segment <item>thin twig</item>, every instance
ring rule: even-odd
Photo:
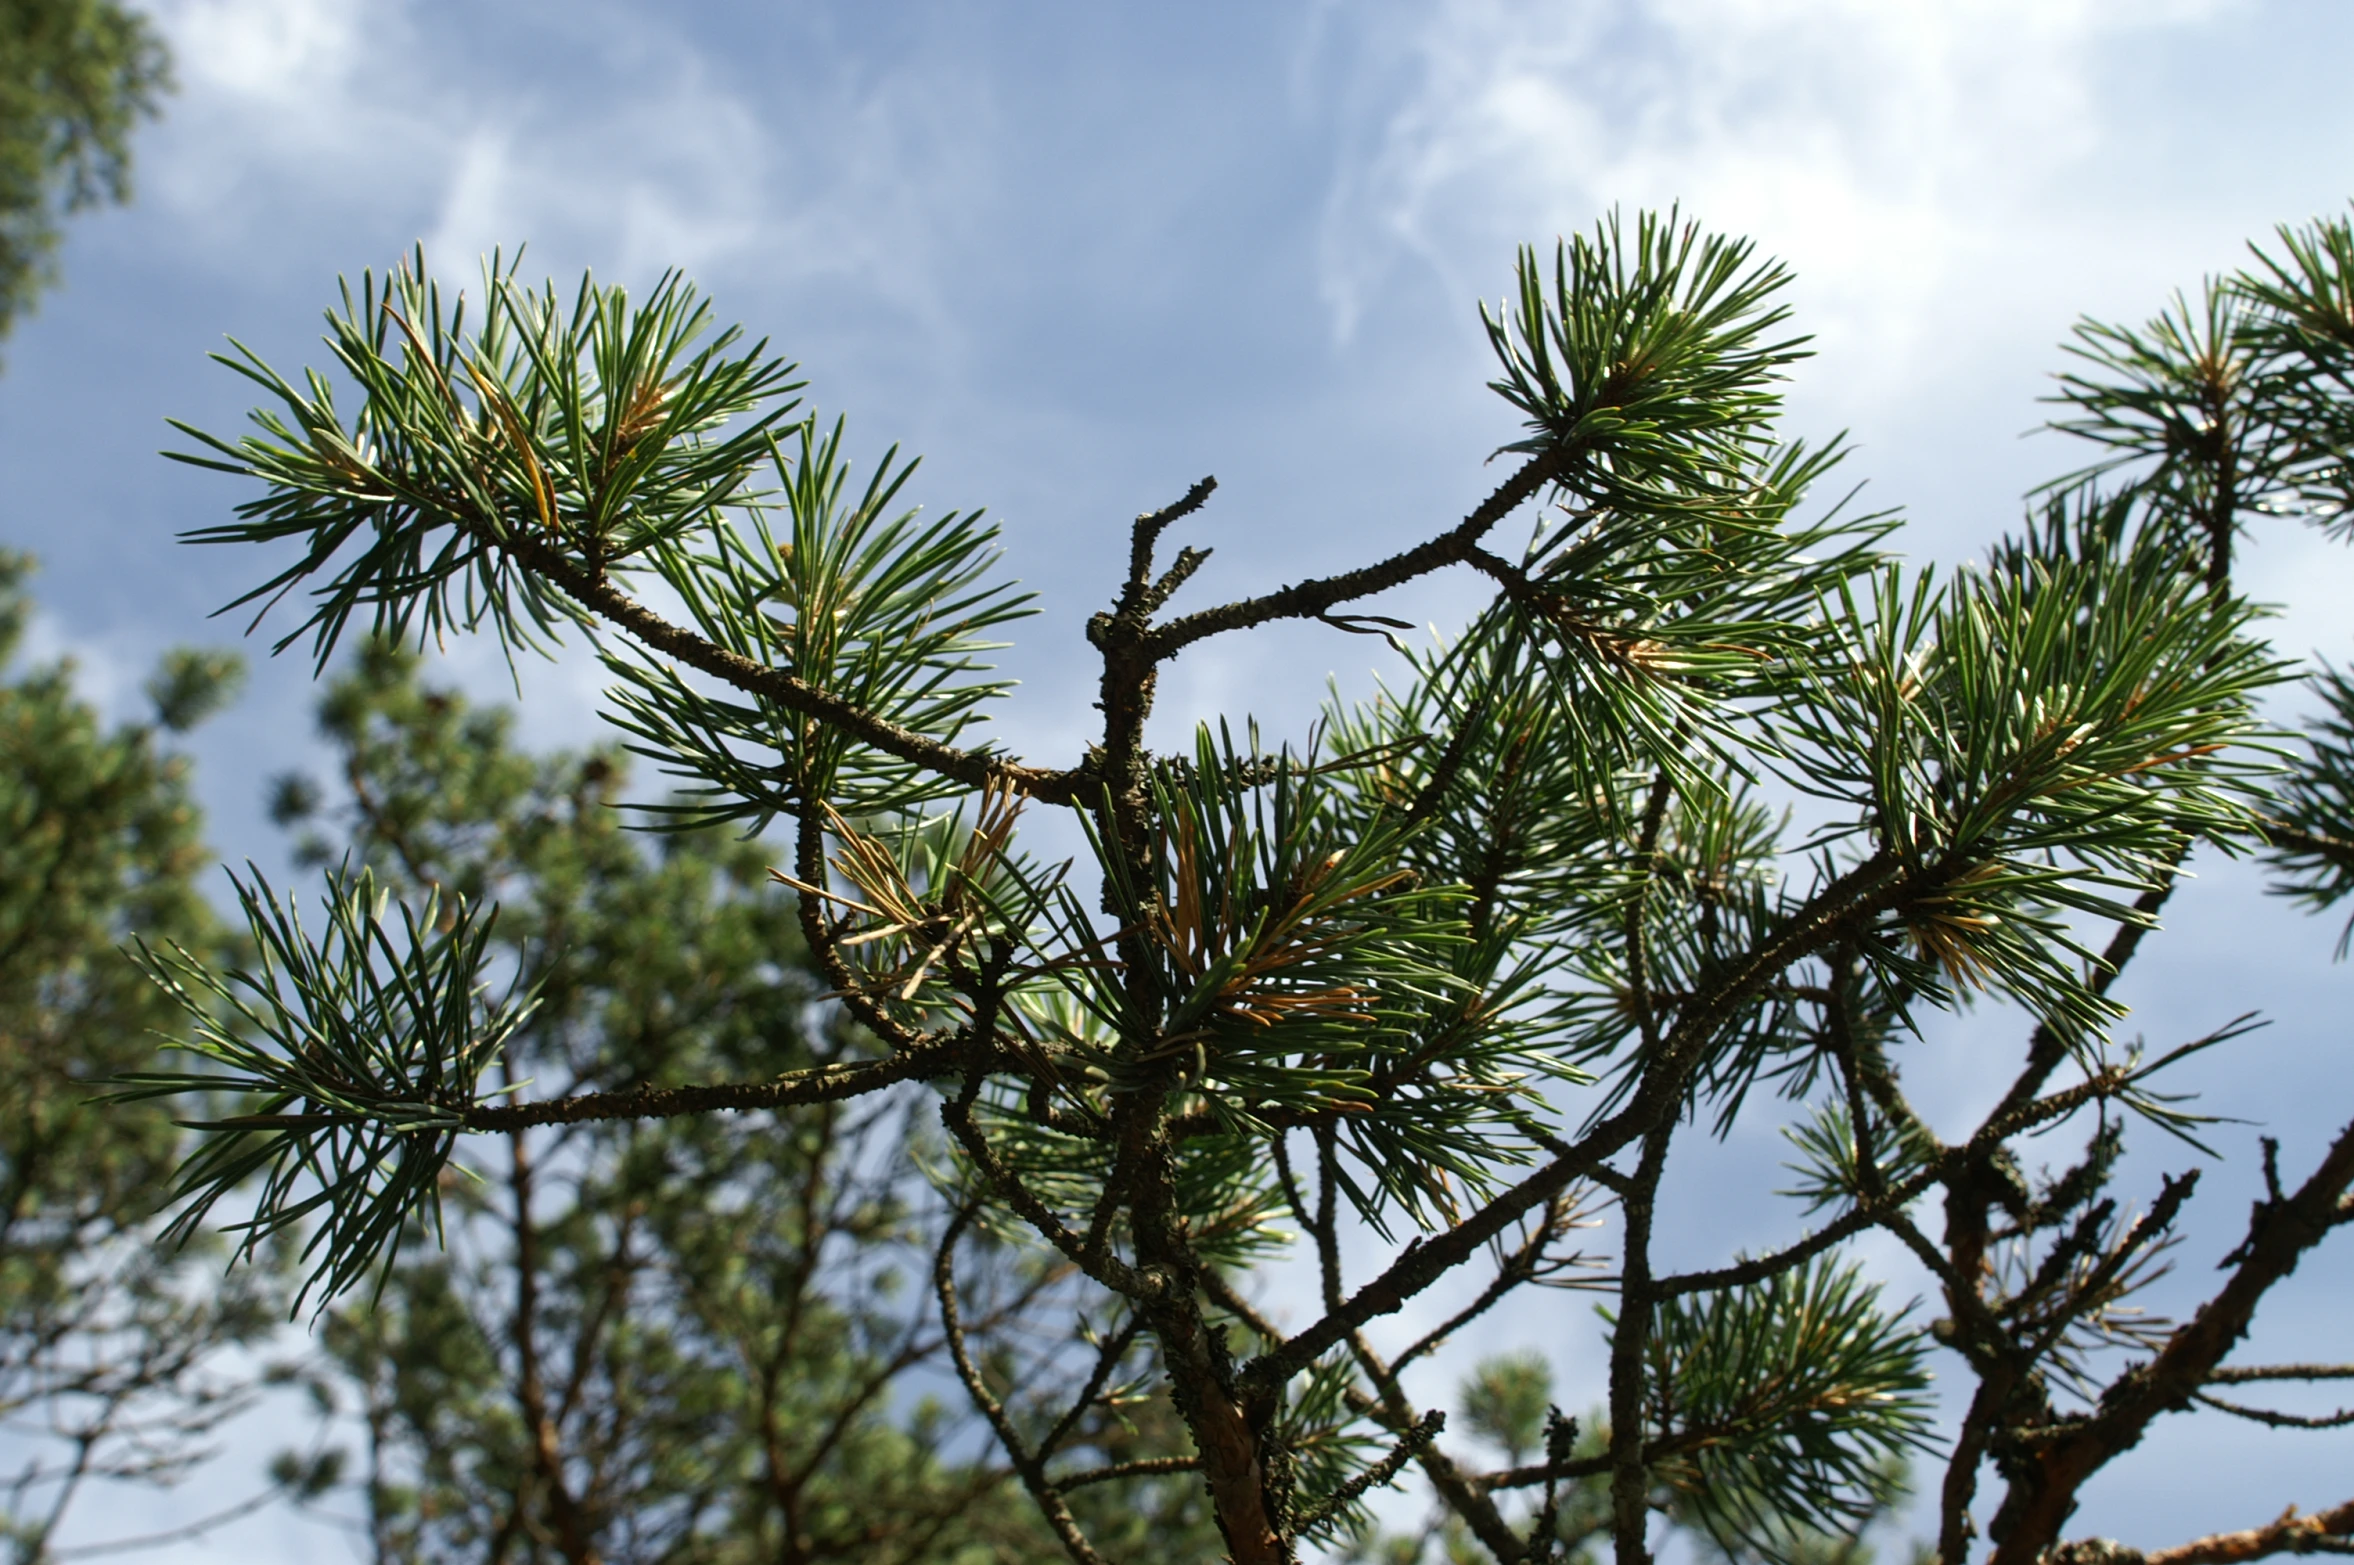
[[[2354,1364],[2292,1363],[2272,1366],[2220,1367],[2210,1372],[2206,1379],[2207,1384],[2239,1384],[2265,1381],[2354,1379]]]
[[[2354,1500],[2326,1511],[2301,1516],[2292,1504],[2272,1524],[2235,1532],[2214,1534],[2166,1549],[2145,1552],[2108,1539],[2077,1540],[2054,1547],[2045,1556],[2046,1565],[2238,1565],[2279,1553],[2354,1553]]]
[[[973,1404],[991,1426],[1015,1470],[1043,1516],[1076,1565],[1107,1565],[1077,1526],[1056,1483],[1046,1476],[1041,1458],[1029,1450],[1000,1400],[989,1390],[966,1344],[954,1277],[953,1249],[975,1214],[976,1207],[969,1204],[961,1208],[946,1228],[934,1262],[935,1293],[940,1304],[944,1335],[955,1369]]]
[[[2301,1415],[2247,1406],[2201,1392],[2193,1394],[2194,1400],[2206,1406],[2270,1427],[2308,1429],[2331,1429],[2354,1425],[2354,1410],[2342,1409],[2327,1415]]]
[[[1389,1485],[1409,1460],[1413,1460],[1444,1428],[1446,1416],[1442,1409],[1433,1408],[1401,1435],[1388,1453],[1379,1461],[1342,1484],[1329,1497],[1294,1523],[1294,1534],[1308,1532],[1326,1522],[1372,1488]]]
[[[153,1549],[200,1538],[220,1527],[254,1513],[281,1497],[284,1490],[274,1484],[242,1501],[202,1518],[164,1531],[90,1544],[47,1548],[42,1557],[52,1562]]]
[[[618,588],[608,576],[526,533],[467,524],[469,531],[646,646],[750,694],[797,713],[823,721],[856,740],[935,775],[978,789],[993,782],[1044,802],[1068,805],[1080,801],[1086,780],[1079,770],[1058,771],[1021,765],[991,752],[961,749],[902,726],[805,681],[788,670],[760,664],[666,620]],[[464,507],[452,507],[449,515],[464,517]]]
[[[2033,1481],[2016,1513],[2013,1528],[1998,1546],[1990,1565],[2029,1565],[2052,1545],[2084,1482],[2115,1455],[2133,1447],[2158,1415],[2188,1403],[2244,1334],[2263,1296],[2335,1227],[2339,1202],[2354,1183],[2354,1123],[2340,1131],[2311,1176],[2284,1200],[2257,1203],[2244,1241],[2224,1263],[2231,1273],[2224,1286],[2168,1337],[2152,1361],[2131,1367],[2100,1394],[2095,1412],[2035,1454]]]
[[[1881,1200],[1859,1204],[1815,1232],[1776,1252],[1711,1270],[1680,1274],[1658,1280],[1653,1286],[1655,1294],[1663,1300],[1698,1292],[1710,1292],[1755,1285],[1794,1267],[1867,1228],[1881,1224],[1885,1212],[1900,1209],[1933,1185],[1937,1177],[1935,1171],[1923,1171],[1887,1191]]]
[[[1197,1471],[1200,1464],[1196,1457],[1180,1456],[1137,1460],[1084,1470],[1074,1474],[1056,1477],[1051,1480],[1057,1489],[1063,1491],[1096,1484],[1133,1478]]]
[[[1579,1179],[1597,1178],[1602,1164],[1681,1105],[1685,1077],[1703,1047],[1745,1000],[1836,938],[1846,926],[1941,884],[1935,873],[1925,871],[1919,880],[1901,873],[1893,856],[1882,852],[1866,859],[1821,889],[1773,935],[1761,943],[1706,1002],[1686,1009],[1624,1108],[1596,1123],[1575,1143],[1559,1143],[1553,1161],[1526,1176],[1458,1225],[1433,1239],[1412,1243],[1383,1271],[1344,1303],[1247,1367],[1244,1378],[1260,1385],[1279,1386],[1371,1319],[1394,1312],[1490,1242],[1523,1214]]]
[[[1091,1277],[1131,1299],[1141,1299],[1156,1291],[1129,1266],[1107,1253],[1090,1257],[1082,1240],[1007,1167],[973,1121],[970,1110],[983,1078],[978,1068],[968,1064],[966,1085],[957,1097],[942,1100],[940,1113],[944,1124],[1002,1198],[1040,1234]]]
[[[1585,453],[1581,444],[1569,443],[1525,462],[1452,530],[1374,564],[1336,576],[1313,579],[1259,597],[1225,604],[1174,620],[1152,632],[1145,647],[1153,662],[1163,661],[1193,643],[1215,635],[1288,618],[1317,618],[1343,603],[1375,594],[1464,561],[1483,537],[1515,509],[1572,469]]]
[[[1080,1394],[1039,1444],[1040,1460],[1051,1457],[1102,1391],[1141,1329],[1142,1318],[1132,1314],[1122,1328],[1099,1346],[1096,1362]]]
[[[1565,1231],[1574,1208],[1565,1191],[1550,1199],[1543,1217],[1517,1249],[1509,1255],[1476,1299],[1401,1352],[1392,1362],[1392,1371],[1400,1373],[1415,1359],[1436,1349],[1458,1330],[1488,1310],[1514,1288],[1532,1279],[1547,1247]]]

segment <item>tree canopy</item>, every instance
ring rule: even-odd
[[[220,1350],[269,1337],[284,1312],[275,1269],[252,1270],[216,1290],[191,1287],[206,1247],[174,1257],[150,1245],[182,1136],[158,1107],[106,1110],[90,1100],[115,1073],[152,1065],[177,1009],[124,958],[121,946],[135,931],[222,961],[231,942],[196,886],[209,861],[182,758],[167,747],[170,736],[202,720],[235,685],[238,663],[217,653],[174,652],[148,682],[155,719],[110,729],[75,691],[69,666],[13,667],[28,614],[23,555],[0,554],[0,751],[0,835],[8,860],[0,881],[0,1428],[11,1437],[10,1469],[0,1476],[0,1531],[15,1559],[43,1560],[66,1513],[98,1483],[177,1481],[210,1451],[224,1422],[252,1402],[253,1378],[222,1364]]]
[[[130,193],[130,139],[140,120],[153,116],[172,81],[168,51],[147,17],[112,0],[0,0],[0,209],[0,338],[32,307],[40,291],[55,280],[54,257],[65,215],[94,205],[127,200]]]
[[[2296,678],[2232,576],[2233,539],[2283,512],[2342,526],[2354,405],[2354,231],[2342,218],[2294,231],[2145,330],[2086,325],[2059,422],[2098,448],[1977,565],[1939,572],[1890,551],[1898,520],[1817,500],[1845,453],[1783,434],[1780,385],[1804,356],[1775,263],[1675,215],[1613,219],[1520,262],[1485,327],[1520,433],[1488,498],[1390,555],[1204,608],[1174,609],[1207,550],[1180,542],[1214,481],[1138,517],[1111,604],[1089,620],[1101,726],[1082,754],[1034,762],[986,742],[996,638],[1031,609],[980,514],[910,508],[911,460],[854,461],[843,424],[810,411],[796,366],[720,324],[689,285],[529,287],[500,262],[462,299],[412,260],[346,288],[329,318],[330,378],[229,358],[269,399],[242,438],[191,430],[193,460],[247,485],[235,516],[190,538],[274,550],[245,604],[289,603],[321,668],[350,642],[484,634],[518,658],[585,635],[605,663],[616,730],[680,791],[643,802],[658,830],[781,829],[786,843],[747,929],[784,917],[863,1043],[831,1051],[777,1017],[753,1054],[704,1056],[692,1081],[520,1070],[530,1037],[575,981],[554,961],[536,988],[494,932],[500,885],[333,870],[317,927],[258,879],[241,887],[258,960],[231,968],[157,945],[149,969],[188,1006],[190,1067],[127,1077],[130,1096],[225,1096],[179,1183],[187,1223],[235,1195],[250,1244],[299,1239],[314,1301],[387,1286],[402,1238],[444,1222],[453,1158],[471,1137],[594,1125],[713,1127],[724,1113],[773,1114],[778,1146],[840,1118],[917,1105],[939,1127],[926,1272],[941,1352],[1042,1525],[1080,1565],[1120,1552],[1096,1496],[1188,1472],[1233,1562],[1274,1565],[1369,1532],[1365,1495],[1415,1467],[1456,1528],[1497,1560],[1552,1560],[1590,1540],[1639,1565],[1663,1508],[1737,1556],[1822,1558],[1886,1506],[1902,1462],[1938,1466],[1938,1556],[2019,1565],[2061,1547],[2085,1480],[2187,1408],[2323,1426],[2345,1419],[2242,1405],[2216,1388],[2354,1370],[2231,1362],[2260,1301],[2354,1209],[2354,1124],[2324,1148],[2264,1149],[2270,1194],[2179,1324],[2137,1314],[2196,1189],[2195,1166],[2131,1207],[2116,1185],[2127,1135],[2215,1136],[2163,1074],[2242,1035],[2239,1024],[2150,1054],[2119,1039],[2116,986],[2197,853],[2271,853],[2294,893],[2331,907],[2354,881],[2346,682],[2314,682],[2335,716],[2301,749],[2268,728],[2259,704]],[[1294,619],[1395,641],[1394,679],[1278,743],[1236,713],[1163,750],[1146,738],[1160,671],[1196,645]],[[1520,1288],[1607,1287],[1601,1418],[1532,1420],[1508,1373],[1469,1400],[1510,1461],[1482,1467],[1420,1384],[1438,1348]],[[1680,1149],[1768,1112],[1789,1117],[1806,1238],[1689,1273],[1659,1261],[1663,1176]],[[1995,1107],[1958,1136],[1903,1086],[1903,1054],[1925,1016],[1990,994],[2032,1016]],[[985,1280],[1011,1251],[1071,1279],[1070,1335],[1021,1363],[986,1353]],[[1476,575],[1485,607],[1426,645],[1368,600],[1445,570]],[[1889,1301],[1847,1251],[1871,1230],[1894,1236],[1935,1282],[1938,1314]],[[1071,1448],[1146,1395],[1186,1437],[1174,1455],[1134,1460]],[[2354,1533],[2353,1505],[2153,1557],[2241,1558]],[[1020,828],[1039,811],[1067,811],[1087,850],[1068,864],[1026,853]],[[1949,1441],[1932,1422],[1931,1355],[1962,1369],[1967,1401]],[[2022,1138],[2066,1129],[2083,1143],[2072,1167],[2031,1172]],[[1418,1339],[1385,1341],[1383,1319],[1438,1297],[1462,1301]],[[1268,1295],[1286,1261],[1314,1296]]]
[[[351,1463],[375,1560],[601,1560],[1021,1562],[1055,1548],[1000,1462],[979,1459],[974,1414],[947,1406],[946,1347],[920,1287],[944,1214],[914,1159],[938,1154],[914,1103],[886,1100],[825,1105],[810,1113],[587,1120],[525,1130],[446,1186],[442,1228],[420,1234],[379,1293],[341,1305],[325,1321],[326,1360],[311,1377],[329,1418],[322,1450],[357,1432],[360,1461]],[[320,717],[341,764],[329,787],[290,777],[277,785],[276,813],[302,831],[301,857],[358,867],[400,898],[498,896],[502,914],[486,951],[509,985],[538,999],[498,1063],[504,1082],[627,1091],[852,1063],[872,1056],[874,1041],[821,1002],[790,907],[767,895],[766,845],[715,831],[639,836],[624,829],[628,758],[614,749],[532,758],[512,745],[510,715],[423,683],[415,654],[373,641],[327,690]],[[1070,1269],[1056,1259],[1004,1252],[965,1322],[968,1340],[1001,1358],[1070,1303]],[[1109,1533],[1183,1554],[1207,1529],[1183,1490],[1164,1480],[1159,1503],[1095,1509]],[[1086,1426],[1072,1444],[1172,1456],[1173,1430]]]

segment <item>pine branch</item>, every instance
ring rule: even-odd
[[[1057,1476],[1050,1481],[1057,1490],[1065,1492],[1079,1487],[1140,1477],[1159,1476],[1199,1470],[1200,1463],[1195,1457],[1169,1457],[1137,1460],[1084,1470],[1073,1474]]]
[[[1610,1487],[1616,1565],[1649,1565],[1648,1526],[1649,1469],[1643,1459],[1642,1434],[1652,1386],[1646,1363],[1658,1300],[1652,1284],[1650,1248],[1657,1193],[1676,1122],[1669,1116],[1645,1134],[1638,1164],[1620,1204],[1623,1237],[1618,1310],[1611,1334],[1608,1380]]]
[[[1006,1203],[1086,1274],[1134,1301],[1157,1296],[1164,1290],[1109,1253],[1091,1255],[1084,1242],[1003,1162],[974,1121],[970,1110],[983,1078],[980,1070],[968,1062],[965,1086],[957,1097],[943,1100],[940,1111],[943,1124]]]
[[[852,1065],[833,1064],[789,1072],[770,1081],[650,1087],[531,1102],[478,1105],[463,1112],[462,1129],[477,1133],[507,1133],[537,1126],[619,1120],[648,1120],[717,1112],[740,1112],[848,1100],[906,1081],[937,1079],[954,1074],[964,1065],[967,1046],[955,1038],[935,1038],[919,1049],[903,1051],[883,1060]]]
[[[1440,1499],[1500,1561],[1511,1563],[1521,1558],[1523,1543],[1486,1490],[1435,1443],[1436,1425],[1409,1447],[1406,1442],[1425,1427],[1433,1413],[1417,1413],[1394,1368],[1386,1363],[1361,1333],[1352,1333],[1348,1344],[1353,1357],[1374,1384],[1376,1395],[1371,1398],[1352,1388],[1349,1400],[1353,1410],[1371,1417],[1400,1440],[1397,1450],[1409,1450]]]
[[[2284,1200],[2257,1203],[2244,1241],[2224,1263],[2232,1272],[2226,1284],[2170,1335],[2151,1363],[2130,1368],[2104,1391],[2094,1414],[2033,1454],[2027,1472],[2013,1481],[2014,1521],[1993,1555],[1990,1565],[2029,1565],[2054,1543],[2083,1483],[2111,1459],[2134,1446],[2155,1417],[2190,1402],[2247,1330],[2262,1297],[2344,1218],[2339,1205],[2354,1180],[2354,1123],[2340,1133],[2305,1184]]]
[[[479,536],[589,610],[649,648],[787,710],[818,719],[865,744],[940,777],[977,790],[996,785],[1044,802],[1069,805],[1082,800],[1086,778],[1081,770],[1056,771],[1017,764],[989,752],[965,750],[910,730],[807,682],[787,670],[764,666],[669,622],[618,588],[603,571],[587,566],[521,530],[477,530]]]
[[[1038,1453],[1042,1461],[1053,1456],[1108,1383],[1118,1364],[1133,1344],[1143,1326],[1142,1317],[1132,1314],[1120,1330],[1104,1340],[1098,1349],[1094,1366],[1081,1391],[1039,1444]],[[1070,1487],[1070,1481],[1063,1481],[1063,1487]]]
[[[1183,577],[1173,572],[1156,584],[1152,579],[1155,545],[1167,527],[1200,509],[1217,487],[1216,478],[1206,475],[1169,506],[1137,516],[1132,527],[1130,565],[1116,613],[1141,619],[1151,613],[1182,584]],[[1196,554],[1192,568],[1197,568],[1206,551]],[[1178,568],[1189,576],[1192,571],[1181,563]]]
[[[2104,1538],[2059,1544],[2044,1557],[2048,1565],[2239,1565],[2280,1553],[2354,1553],[2354,1500],[2328,1510],[2299,1516],[2293,1504],[2272,1524],[2234,1532],[2215,1534],[2169,1548],[2145,1552]]]
[[[935,1256],[933,1271],[935,1293],[940,1307],[944,1335],[955,1369],[973,1404],[991,1426],[1016,1473],[1075,1565],[1107,1565],[1084,1535],[1062,1497],[1061,1487],[1045,1473],[1042,1457],[1027,1447],[1001,1401],[990,1391],[972,1356],[966,1339],[954,1276],[954,1247],[978,1210],[969,1204],[961,1208],[948,1225]]]
[[[1882,853],[1867,859],[1823,888],[1774,935],[1763,942],[1710,999],[1687,1009],[1650,1064],[1630,1102],[1468,1218],[1437,1237],[1411,1243],[1384,1272],[1360,1289],[1347,1303],[1248,1365],[1243,1376],[1253,1385],[1280,1386],[1369,1320],[1402,1309],[1408,1300],[1453,1271],[1525,1213],[1582,1179],[1594,1178],[1604,1163],[1681,1105],[1685,1075],[1702,1047],[1737,1007],[1862,918],[1901,902],[1914,883],[1898,874],[1892,856]]]
[[[2354,1410],[2340,1410],[2328,1415],[2302,1415],[2246,1406],[2201,1392],[2194,1394],[2194,1399],[2201,1404],[2268,1427],[2304,1429],[2330,1429],[2354,1425]]]
[[[1861,1202],[1822,1228],[1779,1251],[1712,1270],[1679,1274],[1657,1280],[1653,1285],[1654,1294],[1663,1299],[1752,1286],[1791,1269],[1874,1226],[1885,1226],[1886,1213],[1897,1211],[1934,1186],[1939,1175],[1932,1169],[1915,1175],[1869,1201]]]
[[[2293,1363],[2273,1366],[2219,1367],[2208,1374],[2207,1384],[2238,1384],[2290,1380],[2329,1380],[2354,1379],[2354,1364]]]
[[[1579,1207],[1565,1191],[1550,1199],[1542,1216],[1522,1242],[1505,1259],[1474,1300],[1404,1349],[1392,1363],[1392,1371],[1400,1373],[1415,1359],[1435,1350],[1462,1328],[1485,1313],[1512,1290],[1534,1280],[1544,1267],[1544,1251],[1574,1225]]]
[[[1408,1461],[1415,1459],[1445,1427],[1445,1411],[1433,1407],[1404,1432],[1384,1457],[1340,1486],[1320,1504],[1293,1522],[1294,1535],[1305,1533],[1323,1525],[1371,1489],[1390,1484]]]
[[[2324,859],[2342,868],[2354,869],[2354,840],[2301,827],[2282,819],[2267,817],[2261,821],[2261,836],[2273,847]]]
[[[1151,661],[1163,661],[1199,640],[1288,618],[1319,618],[1341,604],[1372,595],[1468,560],[1479,541],[1509,514],[1548,485],[1568,474],[1586,454],[1579,442],[1568,442],[1526,461],[1453,529],[1379,562],[1336,576],[1308,580],[1266,595],[1200,611],[1151,630],[1142,647]]]

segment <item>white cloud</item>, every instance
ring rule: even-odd
[[[426,240],[428,252],[453,267],[524,239],[632,277],[649,276],[674,266],[694,272],[725,264],[759,245],[768,222],[771,135],[750,106],[719,84],[695,54],[648,43],[649,59],[629,95],[577,107],[546,91],[509,94],[497,110],[479,109],[450,142],[437,210]]]
[[[665,15],[615,1],[510,13],[456,36],[450,18],[400,0],[151,0],[178,59],[184,89],[146,165],[150,198],[174,210],[215,265],[237,268],[310,232],[347,247],[355,231],[377,234],[386,254],[335,260],[384,260],[415,236],[452,281],[471,280],[477,256],[528,241],[539,265],[644,280],[672,266],[702,276],[750,271],[764,287],[838,277],[923,319],[943,314],[931,279],[948,235],[988,185],[979,161],[988,115],[948,59],[918,55],[880,71],[845,68],[819,38],[790,62],[800,79],[754,96]]]
[[[447,266],[454,257],[484,253],[512,240],[506,229],[515,199],[510,132],[488,124],[469,130],[454,150],[435,225],[423,239],[427,253]]]
[[[25,669],[66,665],[77,697],[93,706],[108,722],[133,722],[151,714],[142,686],[148,671],[133,664],[133,653],[117,638],[97,638],[78,635],[52,614],[36,610],[28,622],[12,675],[21,675]]]
[[[155,0],[156,18],[172,47],[182,90],[172,107],[172,134],[159,140],[144,160],[147,192],[193,227],[196,237],[233,254],[252,244],[256,196],[292,178],[307,196],[342,186],[350,196],[409,195],[431,178],[438,155],[418,156],[419,115],[386,102],[384,61],[402,50],[392,14],[363,0]],[[368,175],[355,186],[352,172],[364,164]],[[271,215],[283,222],[285,202]]]
[[[180,75],[192,92],[220,91],[280,105],[312,100],[325,88],[341,83],[358,57],[361,15],[358,0],[165,0],[158,15],[173,43]]]
[[[1516,0],[1454,0],[1424,12],[1390,44],[1391,71],[1406,87],[1364,127],[1331,192],[1323,237],[1322,288],[1336,331],[1345,338],[1412,257],[1435,273],[1452,298],[1494,291],[1511,244],[1585,227],[1606,208],[1682,204],[1711,227],[1752,234],[1799,269],[1808,327],[1830,348],[1867,343],[1866,369],[1877,387],[1899,384],[1955,294],[2007,289],[2022,252],[2049,240],[2063,188],[2110,138],[2099,93],[2102,54],[2130,33],[2213,20],[2230,0],[1676,0],[1569,7]]]
[[[993,191],[989,92],[945,44],[920,47],[878,65],[818,29],[796,36],[788,23],[754,33],[783,73],[755,80],[667,14],[622,0],[502,8],[477,18],[431,0],[146,0],[173,47],[181,84],[162,134],[142,152],[143,206],[168,219],[176,249],[244,287],[301,289],[292,315],[272,296],[264,332],[329,300],[334,273],[396,263],[417,240],[445,284],[473,289],[482,255],[528,243],[526,278],[596,276],[639,286],[675,267],[716,293],[728,318],[822,317],[806,301],[848,298],[905,322],[933,360],[956,354],[964,334],[941,282],[945,267],[976,252],[970,236]],[[534,741],[571,744],[598,737],[599,668],[578,654],[526,675],[550,696],[525,708],[551,717]],[[510,698],[508,671],[492,649],[460,643],[448,670],[488,699]],[[245,336],[253,317],[217,320]]]

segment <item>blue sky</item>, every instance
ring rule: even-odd
[[[2012,520],[2023,488],[2074,463],[2055,436],[2021,440],[2074,317],[2140,318],[2277,224],[2339,209],[2354,190],[2354,7],[2239,0],[1658,0],[1198,3],[1190,6],[625,4],[612,0],[157,0],[184,87],[141,143],[137,205],[79,221],[64,255],[67,280],[9,345],[0,391],[0,541],[42,555],[37,649],[77,658],[87,690],[124,714],[162,648],[234,634],[206,614],[255,579],[256,560],[171,543],[241,497],[230,481],[159,461],[169,415],[226,432],[248,403],[204,355],[232,333],[287,369],[308,361],[336,275],[390,264],[415,240],[455,280],[490,246],[530,242],[528,270],[646,282],[673,264],[803,364],[819,408],[849,413],[854,441],[926,453],[916,497],[1001,518],[1013,569],[1045,594],[1012,664],[1026,684],[1005,720],[1010,743],[1042,760],[1068,755],[1090,715],[1078,623],[1110,594],[1127,518],[1215,472],[1222,487],[1192,537],[1219,550],[1200,595],[1354,561],[1452,520],[1494,481],[1481,462],[1511,428],[1491,393],[1474,304],[1503,291],[1514,247],[1591,223],[1605,208],[1672,203],[1791,262],[1799,326],[1820,339],[1791,393],[1794,432],[1851,431],[1869,503],[1906,509],[1916,557],[1965,560]],[[2186,1037],[2252,1007],[2279,1023],[2210,1088],[2219,1107],[2268,1122],[2298,1167],[2349,1104],[2334,933],[2266,901],[2248,873],[2211,865],[2135,995],[2153,1043]],[[2199,1426],[2169,1431],[2093,1492],[2079,1526],[2152,1545],[2346,1498],[2354,1439]],[[1163,684],[1163,732],[1220,711],[1296,726],[1330,677],[1362,689],[1380,644],[1304,631],[1193,655]],[[269,775],[312,760],[306,666],[281,659],[195,745],[222,856],[275,855],[258,803]],[[2308,535],[2260,538],[2248,579],[2284,607],[2283,649],[2345,659],[2354,558]],[[1967,1111],[2017,1044],[2013,1019],[1981,1012],[1939,1030],[1911,1070]],[[526,674],[529,734],[552,744],[595,732],[595,671],[578,661]],[[2264,1320],[2281,1342],[2330,1353],[2328,1289],[2354,1279],[2345,1257],[2311,1267]],[[1758,1208],[1720,1201],[1696,1171],[1681,1232],[1697,1258],[1751,1239]],[[2246,1208],[2245,1156],[2211,1178],[2185,1272],[2199,1274]],[[1524,1313],[1509,1325],[1558,1354],[1569,1400],[1595,1394],[1588,1328]],[[304,1558],[320,1539],[263,1525],[184,1555]],[[1710,1175],[1757,1184],[1773,1150],[1764,1134],[1732,1145]],[[1470,599],[1445,583],[1397,607],[1442,624]],[[481,649],[453,649],[452,671],[489,693],[502,677]],[[128,1512],[82,1519],[78,1537],[106,1536]]]

